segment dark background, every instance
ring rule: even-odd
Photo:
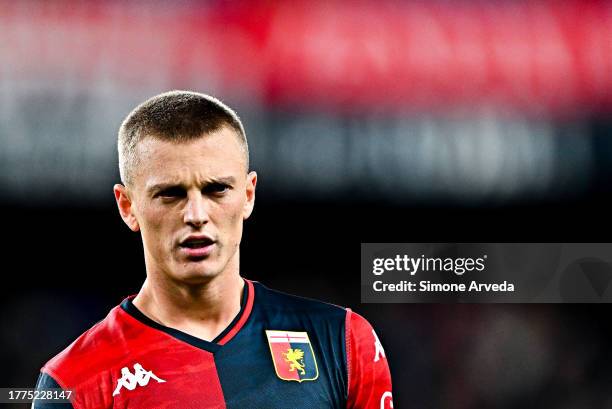
[[[95,5],[59,1],[42,4],[0,2],[0,25],[5,33],[0,53],[3,69],[0,79],[0,217],[4,266],[0,302],[0,387],[33,386],[40,367],[128,295],[137,293],[145,276],[141,240],[124,225],[117,213],[111,187],[117,181],[115,135],[121,120],[136,103],[159,92],[178,87],[213,93],[238,110],[246,125],[253,167],[260,174],[255,211],[246,224],[241,253],[242,274],[276,289],[350,307],[371,320],[385,347],[393,376],[395,408],[612,408],[609,307],[603,304],[455,305],[433,304],[377,305],[360,303],[359,260],[360,242],[609,242],[612,158],[610,103],[612,55],[609,44],[612,10],[607,2],[462,2],[408,3],[386,2],[296,2],[291,8],[280,3],[131,4],[104,2]]]

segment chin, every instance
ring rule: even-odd
[[[215,276],[201,275],[183,275],[185,276],[175,277],[177,281],[183,284],[194,285],[198,285],[207,284]]]
[[[218,271],[208,268],[199,268],[195,267],[197,268],[192,268],[185,271],[185,270],[175,276],[175,278],[179,281],[191,284],[198,284],[205,283],[209,281],[218,275]]]

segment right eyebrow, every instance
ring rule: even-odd
[[[182,185],[178,184],[170,183],[158,183],[160,184],[155,184],[147,188],[147,193],[152,194],[168,189],[175,188],[183,188]]]

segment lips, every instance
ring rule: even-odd
[[[189,257],[194,258],[200,258],[208,256],[212,252],[215,242],[211,237],[204,235],[192,235],[181,241],[179,245],[182,252]]]

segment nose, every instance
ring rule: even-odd
[[[188,198],[184,213],[184,222],[194,227],[200,227],[205,224],[208,220],[208,213],[206,201],[202,196],[200,192],[188,192]]]

